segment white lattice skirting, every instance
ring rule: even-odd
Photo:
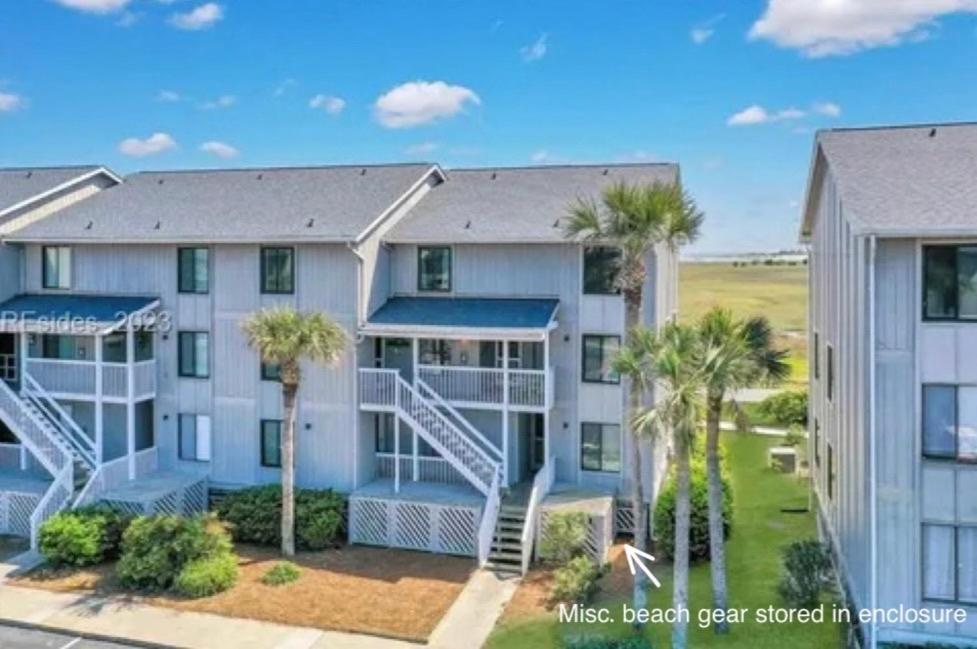
[[[349,503],[349,542],[353,543],[400,548],[455,555],[476,556],[476,539],[482,508],[456,506],[359,497],[353,496]]]
[[[29,538],[31,534],[31,517],[44,494],[18,492],[14,491],[0,491],[0,533]]]
[[[131,499],[107,498],[102,501],[113,510],[132,515],[174,514],[191,515],[206,511],[208,503],[208,487],[206,478],[197,481],[188,483],[163,495],[151,498],[141,499]]]

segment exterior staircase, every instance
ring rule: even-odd
[[[491,549],[486,567],[501,575],[521,575],[523,566],[523,547],[522,543],[523,531],[526,523],[527,507],[525,503],[505,503],[501,505],[492,541]]]

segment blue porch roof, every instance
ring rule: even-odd
[[[154,297],[128,296],[78,295],[38,294],[22,294],[14,297],[0,304],[0,321],[32,321],[43,320],[80,319],[100,323],[114,322],[148,307],[159,300]]]
[[[559,304],[557,299],[456,298],[444,297],[418,297],[398,296],[391,298],[368,319],[368,325],[502,329],[544,329],[548,327]]]

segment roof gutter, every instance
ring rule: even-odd
[[[878,554],[877,455],[876,342],[876,275],[877,241],[875,235],[868,237],[869,257],[868,298],[869,302],[868,314],[869,320],[869,352],[869,432],[870,454],[869,475],[870,499],[870,568],[871,572],[870,591],[871,610],[878,610]],[[869,649],[877,649],[877,625],[873,623],[870,627]]]

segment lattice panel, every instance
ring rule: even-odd
[[[355,498],[350,500],[349,521],[349,542],[354,543],[387,546],[389,542],[389,503],[385,501]]]
[[[174,491],[152,501],[148,508],[153,514],[177,514],[181,513],[181,500],[179,491]]]
[[[399,502],[393,504],[393,546],[405,548],[423,550],[432,550],[431,537],[433,518],[431,508],[423,504]]]
[[[183,495],[183,507],[184,513],[191,514],[203,512],[207,510],[208,494],[207,482],[203,480],[185,487]]]
[[[478,520],[476,516],[477,510],[445,507],[440,509],[434,541],[436,545],[435,551],[444,553],[471,556],[476,553],[476,538],[478,531]]]
[[[113,500],[108,499],[101,501],[109,508],[123,515],[136,516],[144,515],[148,513],[145,506],[140,502],[121,500]]]
[[[31,537],[31,516],[41,501],[41,496],[37,494],[26,494],[14,492],[7,492],[7,532],[16,536]]]
[[[625,501],[617,501],[615,509],[615,515],[614,519],[615,529],[615,534],[628,534],[633,535],[635,522],[634,517],[634,512],[629,502]]]

